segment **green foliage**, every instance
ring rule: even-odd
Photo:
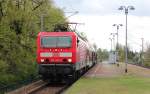
[[[88,38],[85,32],[78,32],[79,36],[84,40],[87,41],[88,39]]]
[[[107,50],[105,48],[103,51],[100,47],[97,51],[97,57],[99,60],[100,61],[108,59],[109,54]]]
[[[44,29],[48,31],[54,30],[53,29],[54,25],[65,21],[65,18],[62,11],[54,6],[51,0],[0,0],[0,85],[2,84],[6,85],[17,81],[22,80],[32,75],[36,74],[37,70],[37,66],[35,62],[36,54],[36,36],[37,34],[40,30],[40,16],[44,14]]]
[[[120,62],[124,62],[125,58],[125,47],[121,45],[118,46],[118,49],[119,53],[118,51],[119,56],[119,60]],[[130,50],[129,46],[127,50],[128,55],[128,59],[129,61],[133,61],[134,58],[136,53]]]
[[[118,49],[119,53],[118,51],[119,57],[119,61],[122,62],[123,62],[125,58],[123,57],[125,57],[125,53],[124,46],[120,45],[118,47],[119,51]]]
[[[147,49],[144,53],[144,65],[148,67],[150,67],[150,44]]]

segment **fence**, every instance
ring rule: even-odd
[[[0,85],[0,94],[4,94],[5,93],[16,89],[28,84],[38,80],[41,78],[37,75],[35,76],[31,76],[29,77],[25,80],[17,82],[16,83],[5,86],[4,85]]]

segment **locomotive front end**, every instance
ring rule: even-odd
[[[74,37],[68,32],[66,33],[62,32],[58,33],[52,32],[47,33],[41,32],[43,33],[40,33],[38,38],[37,41],[38,48],[37,53],[37,61],[39,65],[39,73],[44,79],[48,79],[47,78],[51,80],[60,79],[67,77],[69,75],[73,74],[74,68],[75,57],[76,57],[74,52],[75,50],[75,46],[73,45],[77,45],[72,41],[74,41]]]

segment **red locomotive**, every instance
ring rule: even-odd
[[[76,33],[71,31],[65,31],[61,32],[40,32],[37,37],[37,62],[39,66],[39,73],[42,77],[44,80],[57,81],[59,80],[60,82],[63,78],[64,80],[69,79],[70,81],[70,77],[73,80],[77,79],[79,76],[80,75],[86,71],[96,63],[96,52],[94,48],[90,45],[89,45],[88,41],[85,40]]]

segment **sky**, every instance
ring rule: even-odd
[[[117,28],[111,25],[116,24],[123,24],[123,26],[119,28],[119,43],[123,45],[125,45],[125,14],[123,9],[122,11],[118,10],[118,8],[123,5],[124,6],[129,6],[131,5],[135,7],[135,10],[129,10],[128,19],[128,46],[131,50],[136,51],[140,51],[141,49],[142,42],[141,38],[144,38],[144,49],[146,49],[148,44],[150,43],[150,37],[149,39],[150,31],[150,0],[54,0],[54,4],[65,12],[65,14],[69,21],[72,22],[84,23],[84,25],[79,25],[77,28],[79,32],[85,32],[88,37],[89,41],[91,41],[91,43],[96,43],[98,47],[99,48],[111,50],[111,43],[109,39],[111,37],[110,33],[116,33]],[[69,17],[71,14],[66,12],[75,12],[76,11],[80,12],[79,13],[70,17]],[[116,42],[116,36],[115,38],[115,44]]]

